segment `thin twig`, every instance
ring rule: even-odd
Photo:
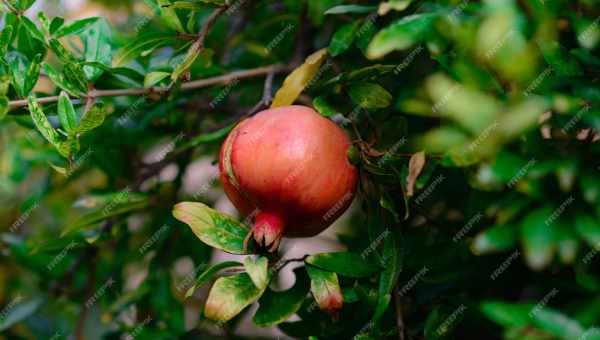
[[[269,72],[266,77],[263,91],[263,95],[262,97],[251,110],[246,113],[246,116],[250,116],[256,113],[262,109],[267,107],[270,105],[273,98],[272,93],[272,85],[274,76],[274,72]]]
[[[399,336],[399,340],[403,340],[405,339],[404,332],[405,328],[402,313],[401,307],[400,295],[398,291],[398,286],[396,285],[393,290],[394,299],[394,303],[396,312],[396,323],[398,330]]]
[[[270,65],[247,70],[234,71],[227,74],[183,83],[181,87],[181,91],[188,91],[192,90],[220,84],[226,84],[236,79],[249,78],[260,76],[271,73],[280,73],[288,69],[285,65],[279,64]],[[121,89],[97,90],[93,90],[83,97],[90,98],[128,96],[133,96],[144,95],[154,93],[162,94],[168,92],[168,86],[156,86],[158,87]],[[24,100],[14,100],[9,102],[9,108],[13,109],[20,107],[27,106],[28,102],[25,98]],[[40,104],[45,104],[57,102],[60,96],[49,96],[37,99]]]
[[[226,11],[229,6],[225,5],[215,9],[207,19],[205,23],[202,28],[198,34],[198,40],[201,44],[202,47],[203,45],[206,37],[219,16]]]

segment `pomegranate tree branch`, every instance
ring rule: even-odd
[[[218,17],[222,14],[227,10],[229,6],[225,5],[215,9],[210,15],[207,19],[205,23],[198,34],[198,40],[201,46],[203,47],[204,43],[204,41],[210,30],[215,23]]]
[[[268,107],[271,103],[273,98],[272,91],[272,87],[274,75],[274,72],[269,72],[266,77],[265,80],[263,92],[263,95],[259,102],[247,113],[247,116],[250,116],[256,113],[262,109]]]
[[[400,295],[398,290],[398,286],[396,285],[393,290],[394,300],[394,305],[396,313],[396,324],[398,331],[399,336],[399,340],[404,340],[405,338],[405,327],[402,314],[402,308],[400,299]]]
[[[235,71],[219,76],[191,81],[182,84],[181,91],[188,91],[220,84],[227,84],[237,79],[249,78],[266,75],[272,73],[280,73],[289,68],[281,64],[274,64],[252,69]],[[168,92],[169,86],[155,86],[157,87],[118,89],[92,90],[86,94],[85,98],[113,97],[124,96],[133,96],[150,94],[154,93],[161,94]],[[27,99],[15,100],[9,102],[9,108],[12,109],[20,107],[27,106]],[[57,102],[59,98],[58,96],[42,97],[37,99],[40,104],[45,104]]]

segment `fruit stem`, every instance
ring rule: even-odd
[[[275,214],[262,211],[256,215],[253,230],[253,235],[255,240],[259,246],[268,249],[269,252],[273,252],[277,250],[279,246],[283,234],[284,226],[284,222],[282,218]]]

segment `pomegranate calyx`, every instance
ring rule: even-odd
[[[261,211],[256,215],[252,233],[257,244],[261,247],[266,249],[270,252],[275,252],[278,248],[283,234],[284,226],[284,222],[282,218],[275,214]]]

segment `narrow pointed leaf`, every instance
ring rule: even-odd
[[[339,55],[346,51],[352,44],[356,35],[358,29],[360,25],[360,21],[356,21],[345,25],[336,32],[333,36],[330,44],[328,48],[331,55],[334,57]]]
[[[205,270],[202,274],[200,274],[194,283],[194,285],[189,288],[186,293],[185,296],[186,299],[193,295],[196,290],[206,283],[220,271],[227,268],[236,267],[242,267],[243,265],[242,263],[235,261],[224,261],[226,262],[221,262],[214,265]]]
[[[101,103],[94,105],[91,109],[84,113],[77,129],[78,133],[86,133],[99,126],[102,124],[106,116],[106,110],[105,106]]]
[[[56,131],[51,125],[44,113],[36,98],[33,96],[28,96],[28,106],[30,113],[32,119],[35,125],[44,138],[53,145],[58,145],[59,141],[60,142],[58,133]]]
[[[84,18],[86,19],[77,20],[68,24],[64,25],[54,33],[55,38],[59,38],[64,36],[69,35],[77,34],[85,30],[90,26],[97,22],[100,19],[97,17]]]
[[[60,94],[58,104],[58,114],[61,125],[67,132],[74,130],[77,126],[77,115],[69,97],[67,93],[63,91]]]
[[[24,94],[30,94],[34,88],[38,80],[40,74],[42,55],[38,54],[31,63],[28,68],[24,83],[24,89],[23,87]]]
[[[350,97],[355,104],[366,109],[376,109],[388,107],[391,104],[392,96],[387,90],[378,84],[362,82],[358,82],[351,85],[348,90]]]
[[[305,88],[315,77],[319,72],[321,65],[324,61],[327,55],[327,49],[322,49],[307,57],[304,63],[287,76],[282,86],[276,93],[271,106],[272,108],[281,106],[290,105],[294,102]]]
[[[306,260],[307,263],[325,270],[332,271],[344,276],[353,277],[367,277],[374,274],[382,269],[379,265],[368,260],[367,258],[355,253],[345,252],[337,252],[335,253],[322,253],[309,256]]]

